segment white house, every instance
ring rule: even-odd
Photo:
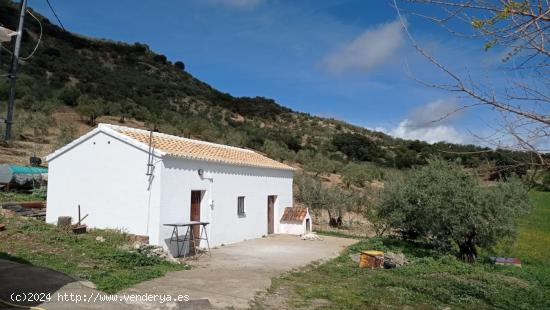
[[[289,234],[300,235],[306,234],[312,232],[312,220],[308,208],[296,207],[286,207],[280,220],[279,231],[281,233]]]
[[[132,234],[148,236],[150,243],[168,248],[172,230],[164,224],[198,220],[211,223],[207,226],[210,246],[233,243],[273,233],[282,233],[280,221],[285,208],[293,206],[293,168],[250,150],[184,138],[171,135],[126,127],[103,124],[46,157],[49,164],[49,176],[46,222],[55,223],[59,216],[70,216],[77,219],[79,204],[83,215],[88,214],[84,222],[89,227],[122,229]]]

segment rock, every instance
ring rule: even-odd
[[[409,262],[403,253],[398,253],[388,252],[384,254],[384,259],[385,265],[386,265],[391,268],[398,267],[400,267],[408,264]]]
[[[104,242],[105,240],[105,238],[101,236],[98,236],[94,239],[99,242]]]
[[[169,252],[162,247],[158,246],[160,247],[153,247],[150,251],[151,254],[155,255],[164,260],[167,261],[180,264],[180,261],[173,257],[170,252]]]
[[[152,253],[159,257],[164,258],[167,256],[168,256],[166,251],[161,247],[156,247],[151,249],[151,253]]]
[[[159,246],[149,245],[138,242],[134,242],[133,246],[134,250],[136,250],[145,254],[150,257],[154,256],[158,257],[163,260],[175,263],[180,264],[181,262],[172,256],[171,253],[164,249],[163,247]]]
[[[308,240],[313,241],[317,240],[322,241],[322,238],[321,238],[315,233],[312,232],[307,234],[302,234],[301,237],[302,240]]]
[[[385,260],[383,263],[383,268],[386,269],[392,269],[397,267],[398,266],[394,263],[388,260]]]
[[[313,309],[325,308],[331,305],[331,301],[326,299],[316,298],[310,301],[310,302]]]
[[[78,281],[80,284],[84,286],[90,288],[95,289],[98,287],[95,284],[90,281],[84,280]]]
[[[0,215],[6,216],[7,217],[11,217],[15,215],[16,213],[14,211],[7,209],[0,208]]]

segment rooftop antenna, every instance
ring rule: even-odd
[[[153,129],[150,129],[149,136],[148,155],[147,170],[146,175],[148,176],[152,176],[154,170],[154,166],[153,162],[154,158],[153,153],[154,148],[153,143]]]

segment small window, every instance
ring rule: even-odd
[[[243,216],[245,215],[244,202],[245,197],[243,196],[239,196],[238,199],[238,214],[239,216]]]

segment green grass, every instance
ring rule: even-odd
[[[41,201],[45,200],[45,197],[41,196],[42,195],[23,193],[9,192],[0,192],[0,203],[8,202],[12,202],[33,201]]]
[[[531,196],[534,206],[532,213],[520,221],[520,228],[517,240],[511,250],[511,254],[515,256],[520,257],[526,262],[534,264],[546,265],[550,264],[550,232],[550,192],[533,192]]]
[[[546,309],[550,308],[550,246],[550,193],[533,193],[532,197],[535,207],[532,213],[521,220],[519,234],[515,244],[505,253],[499,252],[495,254],[516,256],[522,259],[523,267],[496,266],[481,260],[474,264],[463,263],[452,255],[439,253],[433,250],[422,248],[406,242],[387,238],[382,239],[374,238],[362,241],[350,247],[339,257],[326,263],[312,265],[302,270],[295,271],[278,278],[273,279],[272,286],[266,294],[257,296],[252,308],[263,308],[273,304],[273,300],[281,300],[282,295],[287,308],[306,308],[311,307],[333,309],[395,308],[411,307],[415,308],[440,309],[444,307],[463,308]],[[360,269],[349,255],[366,249],[374,249],[404,253],[413,263],[405,267],[389,270],[380,269],[376,270]]]
[[[317,235],[331,236],[343,238],[347,238],[356,239],[364,237],[357,234],[351,234],[345,231],[340,231],[320,230],[315,230],[315,233],[319,234]]]
[[[80,279],[85,279],[95,283],[99,290],[112,293],[140,282],[163,275],[167,272],[184,269],[189,266],[166,262],[153,255],[148,255],[147,249],[140,252],[130,251],[131,245],[127,235],[114,230],[93,230],[86,234],[78,235],[63,231],[52,225],[36,220],[14,216],[12,217],[0,217],[0,222],[6,223],[6,230],[0,233],[0,258],[49,268],[66,273]],[[95,239],[101,236],[105,241],[101,242]]]

